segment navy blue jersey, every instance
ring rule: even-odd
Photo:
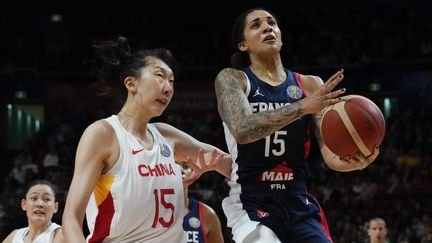
[[[189,198],[189,212],[184,216],[183,225],[183,230],[185,231],[186,235],[187,242],[196,243],[203,243],[207,242],[205,235],[204,226],[204,220],[203,207],[202,203],[194,199]]]
[[[222,204],[227,220],[227,225],[232,228],[233,237],[239,241],[255,229],[258,222],[268,227],[277,235],[281,242],[301,242],[310,243],[332,242],[324,215],[317,201],[306,191],[307,165],[307,159],[310,147],[310,133],[312,122],[312,115],[306,115],[294,121],[270,135],[257,141],[246,144],[237,144],[225,123],[224,126],[227,145],[233,160],[233,171],[229,182],[230,190],[229,196],[223,200]],[[285,81],[275,87],[261,80],[248,67],[241,70],[248,76],[248,86],[246,93],[251,109],[254,113],[266,111],[289,105],[304,98],[305,94],[299,74],[286,70],[287,77]]]
[[[310,137],[311,115],[307,115],[291,123],[272,134],[264,138],[254,142],[246,144],[237,144],[225,124],[225,132],[228,147],[237,167],[236,175],[238,176],[236,183],[240,184],[242,193],[270,192],[305,191],[306,169],[306,160],[309,152],[310,144]],[[304,90],[298,74],[286,69],[287,76],[286,80],[277,86],[273,86],[261,80],[247,67],[242,70],[247,76],[249,80],[249,84],[247,97],[253,113],[276,109],[283,106],[289,105],[305,97]]]

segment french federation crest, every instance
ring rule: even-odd
[[[160,144],[161,152],[161,154],[165,157],[169,157],[171,154],[169,147],[165,144]]]
[[[301,98],[303,94],[301,88],[299,86],[295,85],[290,85],[289,87],[288,85],[287,92],[289,97],[293,99],[297,99],[297,100]]]
[[[200,223],[199,219],[196,218],[196,217],[193,217],[189,218],[188,222],[191,227],[196,229],[200,227]]]

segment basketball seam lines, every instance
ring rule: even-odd
[[[363,141],[358,133],[350,119],[345,110],[344,107],[345,102],[341,102],[339,103],[334,105],[334,110],[336,110],[345,126],[350,134],[354,142],[359,149],[362,154],[366,157],[370,156],[372,154]]]

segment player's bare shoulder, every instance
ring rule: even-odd
[[[112,166],[118,158],[119,154],[119,143],[116,136],[114,129],[107,121],[103,120],[98,120],[88,126],[84,132],[82,136],[78,145],[77,152],[81,157],[85,156],[102,158],[103,161],[107,163],[107,167]],[[83,163],[88,163],[86,158]]]
[[[95,136],[99,137],[101,141],[107,141],[107,143],[111,143],[115,137],[115,133],[114,129],[107,121],[103,120],[98,120],[89,125],[86,129],[83,135]]]
[[[224,91],[224,90],[236,88],[240,87],[242,91],[246,90],[247,83],[247,79],[244,73],[240,70],[235,69],[231,68],[223,68],[218,74],[215,80],[215,83],[216,95],[219,96],[220,92]]]
[[[242,71],[231,68],[226,68],[221,70],[217,76],[215,82],[215,90],[217,101],[218,107],[218,111],[222,119],[227,123],[231,130],[232,129],[236,121],[240,120],[238,116],[242,110],[248,109],[248,104],[247,99],[245,95],[247,84],[247,79],[245,75]]]
[[[321,86],[323,85],[323,81],[319,76],[311,75],[306,75],[300,74],[300,78],[302,83],[308,94],[311,94]]]

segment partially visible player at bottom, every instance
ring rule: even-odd
[[[26,227],[14,230],[2,243],[22,243],[26,242],[43,243],[59,243],[63,242],[63,238],[61,230],[61,226],[51,221],[53,216],[58,210],[58,203],[56,200],[56,190],[54,185],[47,181],[42,180],[38,180],[29,184],[25,197],[21,201],[21,207],[24,212],[25,210],[28,221],[28,227]]]
[[[368,233],[370,239],[369,243],[385,243],[388,241],[386,240],[387,234],[387,229],[385,221],[381,218],[377,217],[371,219],[368,224],[368,229],[367,233]]]
[[[186,241],[189,243],[223,243],[223,236],[221,228],[221,224],[218,216],[212,208],[204,203],[198,200],[189,197],[189,192],[188,188],[198,177],[193,178],[192,170],[185,165],[182,165],[183,184],[184,192],[185,205],[185,209],[187,213],[184,218],[183,223],[183,229],[186,234]]]

